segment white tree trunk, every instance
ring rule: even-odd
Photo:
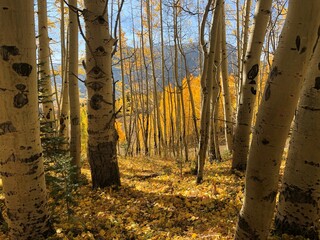
[[[223,102],[225,121],[224,125],[225,127],[225,134],[227,149],[231,152],[233,148],[233,133],[232,112],[232,105],[230,97],[229,81],[228,76],[228,60],[226,44],[226,33],[225,12],[225,4],[223,4],[222,13],[222,19],[223,19],[220,24],[221,24],[221,35],[222,33],[221,40],[221,68],[222,82]]]
[[[207,149],[209,135],[210,123],[210,104],[212,97],[212,90],[215,79],[213,73],[214,75],[214,62],[215,58],[217,41],[219,40],[218,35],[220,15],[221,14],[222,0],[217,0],[215,4],[215,9],[214,14],[212,18],[212,23],[210,31],[210,39],[209,54],[204,49],[204,62],[203,71],[201,77],[201,82],[202,100],[201,107],[200,130],[199,146],[198,159],[198,164],[197,183],[201,183],[203,179],[203,175],[205,160]]]
[[[70,113],[70,124],[71,128],[70,137],[70,155],[72,158],[72,165],[76,167],[76,172],[79,177],[81,166],[81,128],[80,121],[81,123],[80,107],[80,103],[78,78],[78,63],[79,65],[78,56],[78,22],[76,13],[69,9],[69,26],[70,30],[69,45],[69,62],[68,66],[69,68],[68,72],[69,84]],[[69,4],[77,8],[77,0],[70,0]]]
[[[297,103],[302,83],[302,77],[305,72],[306,60],[308,55],[312,50],[314,44],[314,40],[318,29],[314,27],[315,21],[319,16],[320,2],[315,0],[306,2],[299,0],[290,0],[288,13],[273,64],[261,105],[260,105],[250,150],[247,168],[246,177],[245,199],[240,214],[235,239],[267,239],[271,222],[273,216],[279,176],[279,172],[282,154]]]
[[[48,123],[49,128],[54,128],[54,121],[55,119],[53,102],[52,97],[52,90],[50,74],[50,63],[49,58],[50,54],[49,43],[48,28],[47,5],[47,0],[38,0],[38,20],[39,42],[39,62],[40,82],[43,89],[43,97],[42,101],[43,111],[43,116],[42,120]]]
[[[315,145],[320,142],[320,71],[319,67],[320,51],[319,43],[317,43],[314,54],[310,62],[306,76],[306,80],[295,116],[294,126],[284,173],[275,223],[276,230],[280,233],[287,233],[291,235],[300,235],[310,239],[319,239],[320,217],[320,173],[319,169],[320,165],[320,148]]]
[[[34,27],[34,16],[33,1],[29,0],[4,0],[0,2],[0,28],[5,34],[0,34],[0,106],[1,110],[0,119],[0,173],[3,183],[3,189],[7,214],[6,220],[9,228],[10,239],[44,239],[47,235],[50,229],[48,221],[49,217],[47,209],[47,196],[44,175],[42,152],[40,140],[40,129],[38,117],[38,99],[36,57],[36,49]]]
[[[239,170],[245,170],[247,161],[247,156],[248,154],[252,120],[256,98],[257,86],[257,81],[260,65],[260,58],[265,36],[267,25],[270,17],[270,13],[272,2],[272,0],[259,0],[256,4],[255,12],[254,27],[252,34],[250,35],[249,46],[244,64],[243,79],[244,83],[242,89],[240,97],[237,115],[237,120],[235,129],[232,168]]]
[[[93,188],[103,187],[115,185],[120,185],[120,178],[116,150],[116,144],[118,139],[118,135],[115,129],[115,118],[113,96],[113,82],[111,69],[112,63],[111,55],[113,46],[115,41],[111,36],[109,32],[108,16],[106,7],[106,0],[97,1],[85,0],[85,8],[83,12],[86,28],[86,37],[87,41],[86,50],[86,73],[87,77],[86,84],[88,92],[88,158],[91,169]]]

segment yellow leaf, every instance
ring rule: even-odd
[[[191,237],[193,239],[197,238],[197,234],[195,233],[193,233]]]
[[[99,235],[101,236],[104,236],[106,232],[102,229],[99,231]]]

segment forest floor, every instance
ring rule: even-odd
[[[89,180],[89,184],[79,187],[74,197],[76,203],[70,207],[72,214],[67,212],[66,204],[61,204],[55,207],[53,216],[54,226],[56,233],[51,239],[93,239],[97,240],[122,239],[218,239],[233,239],[237,219],[243,195],[243,185],[244,178],[242,173],[233,174],[230,170],[230,159],[222,162],[207,163],[206,168],[204,182],[198,186],[195,182],[195,176],[190,173],[190,168],[187,163],[182,169],[180,164],[173,160],[154,158],[123,158],[119,157],[122,185],[118,190],[104,189],[92,190],[90,184],[90,173],[89,169],[84,168],[83,172]],[[5,234],[0,234],[0,239],[6,239]]]

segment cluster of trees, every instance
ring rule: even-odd
[[[319,139],[319,98],[320,90],[319,69],[320,4],[315,0],[305,2],[298,0],[283,1],[258,0],[253,5],[251,0],[230,2],[221,0],[195,1],[165,0],[144,0],[124,5],[124,1],[93,0],[63,0],[54,2],[60,11],[60,75],[63,84],[60,90],[57,86],[50,42],[46,0],[37,0],[37,42],[35,34],[35,19],[34,2],[30,0],[2,0],[0,4],[0,93],[0,106],[2,110],[0,117],[1,174],[6,207],[6,218],[12,239],[35,239],[44,238],[52,232],[48,208],[41,140],[60,136],[64,141],[60,147],[70,155],[71,163],[75,170],[74,181],[79,181],[81,166],[81,122],[87,121],[87,157],[91,170],[93,189],[120,185],[120,175],[117,156],[117,145],[119,134],[125,155],[155,155],[175,158],[180,164],[192,162],[197,176],[196,181],[199,185],[204,179],[205,159],[222,160],[219,146],[222,139],[233,156],[231,168],[235,171],[246,171],[246,185],[244,202],[240,214],[234,239],[266,239],[269,234],[278,195],[280,191],[275,220],[275,230],[280,233],[300,234],[313,239],[319,239],[320,183],[320,151],[313,146]],[[278,191],[280,165],[290,127],[292,131],[281,187]],[[81,61],[86,74],[84,81],[79,77],[79,33],[85,42],[85,58]],[[79,81],[83,81],[87,89],[86,118],[81,113],[79,94]],[[185,36],[189,30],[185,22],[190,16],[196,37],[188,43]],[[236,59],[231,64],[227,45],[228,41],[236,46]],[[194,69],[190,67],[190,49],[194,45],[198,63]],[[121,70],[119,82],[112,73],[113,66]],[[122,10],[124,6],[131,9],[131,16],[126,16]],[[131,25],[124,26],[123,15],[130,19]],[[132,37],[125,33],[126,28],[132,28]],[[255,9],[252,20],[252,4]],[[196,157],[189,157],[193,151]],[[231,41],[230,34],[236,37]],[[36,52],[38,42],[38,58]]]

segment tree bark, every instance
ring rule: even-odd
[[[77,13],[73,12],[69,7],[69,27],[70,31],[69,44],[69,61],[68,68],[69,88],[70,110],[70,155],[72,159],[72,165],[75,167],[77,176],[75,177],[79,177],[81,168],[81,129],[80,122],[81,124],[80,115],[80,103],[78,78],[78,24]],[[77,0],[69,0],[69,4],[72,6],[77,7]]]
[[[216,0],[214,14],[212,20],[210,32],[210,37],[209,52],[207,53],[205,44],[202,43],[204,55],[204,62],[203,71],[201,77],[201,82],[202,100],[201,107],[200,130],[199,146],[198,159],[198,164],[197,183],[201,183],[203,179],[204,166],[206,154],[208,143],[210,123],[210,105],[212,92],[212,88],[214,80],[213,69],[216,51],[216,47],[218,39],[217,35],[219,27],[219,21],[221,12],[222,0]],[[207,7],[211,5],[210,1],[207,6]]]
[[[256,99],[257,85],[257,81],[260,65],[260,58],[267,26],[270,16],[272,0],[259,0],[256,4],[255,12],[254,27],[252,34],[250,35],[249,46],[244,64],[243,78],[244,82],[241,93],[239,103],[237,115],[237,120],[235,130],[232,169],[245,170],[247,161],[247,157],[249,149],[250,133],[251,133],[252,121]]]
[[[87,42],[86,49],[86,73],[87,77],[86,84],[88,92],[88,159],[91,167],[92,181],[93,188],[102,188],[110,186],[120,186],[120,177],[116,150],[116,146],[118,135],[115,129],[115,118],[113,96],[113,85],[111,68],[112,64],[111,57],[112,49],[115,41],[111,36],[109,32],[108,15],[106,0],[100,1],[96,1],[84,0],[85,8],[83,11],[86,29],[86,38]]]
[[[47,127],[52,130],[54,129],[54,123],[55,119],[53,102],[52,97],[52,89],[50,75],[50,63],[49,58],[50,54],[49,43],[48,28],[47,5],[47,0],[38,0],[38,20],[39,42],[39,67],[41,88],[43,89],[42,103],[43,109],[43,119],[42,117],[43,122],[47,123]]]
[[[29,0],[18,0],[16,1],[4,0],[0,4],[0,29],[6,34],[1,34],[0,39],[0,106],[1,110],[0,119],[0,148],[1,155],[0,162],[1,170],[0,174],[3,182],[3,189],[7,214],[6,220],[9,228],[9,233],[10,239],[44,239],[49,235],[51,228],[50,228],[48,211],[47,206],[47,195],[45,183],[42,153],[40,138],[40,127],[38,117],[38,97],[36,65],[36,48],[34,28],[34,16],[33,1]]]
[[[319,78],[320,74],[320,70],[318,66],[320,55],[320,46],[317,44],[306,75],[306,79],[295,117],[293,130],[284,173],[275,222],[275,227],[277,232],[282,234],[286,233],[292,235],[300,235],[310,239],[319,239],[320,201],[319,203],[320,193],[320,149],[314,145],[320,141],[320,83]]]
[[[225,11],[225,4],[223,4],[222,11],[222,17],[223,21],[221,21],[221,35],[222,33],[221,40],[221,67],[222,83],[223,101],[223,105],[225,124],[224,122],[225,129],[225,133],[226,145],[229,152],[231,152],[233,148],[233,133],[232,112],[232,105],[230,97],[230,92],[228,74],[228,60],[226,44],[226,27],[225,18],[226,20]]]
[[[311,51],[316,38],[315,23],[319,16],[319,12],[320,2],[316,1],[305,2],[298,0],[291,0],[289,3],[288,14],[282,32],[271,72],[268,79],[266,89],[259,109],[249,155],[246,177],[246,183],[244,203],[240,212],[235,239],[267,239],[271,222],[273,216],[278,184],[281,159],[285,143],[298,99],[300,90],[302,85],[302,77],[305,72],[306,59]]]

